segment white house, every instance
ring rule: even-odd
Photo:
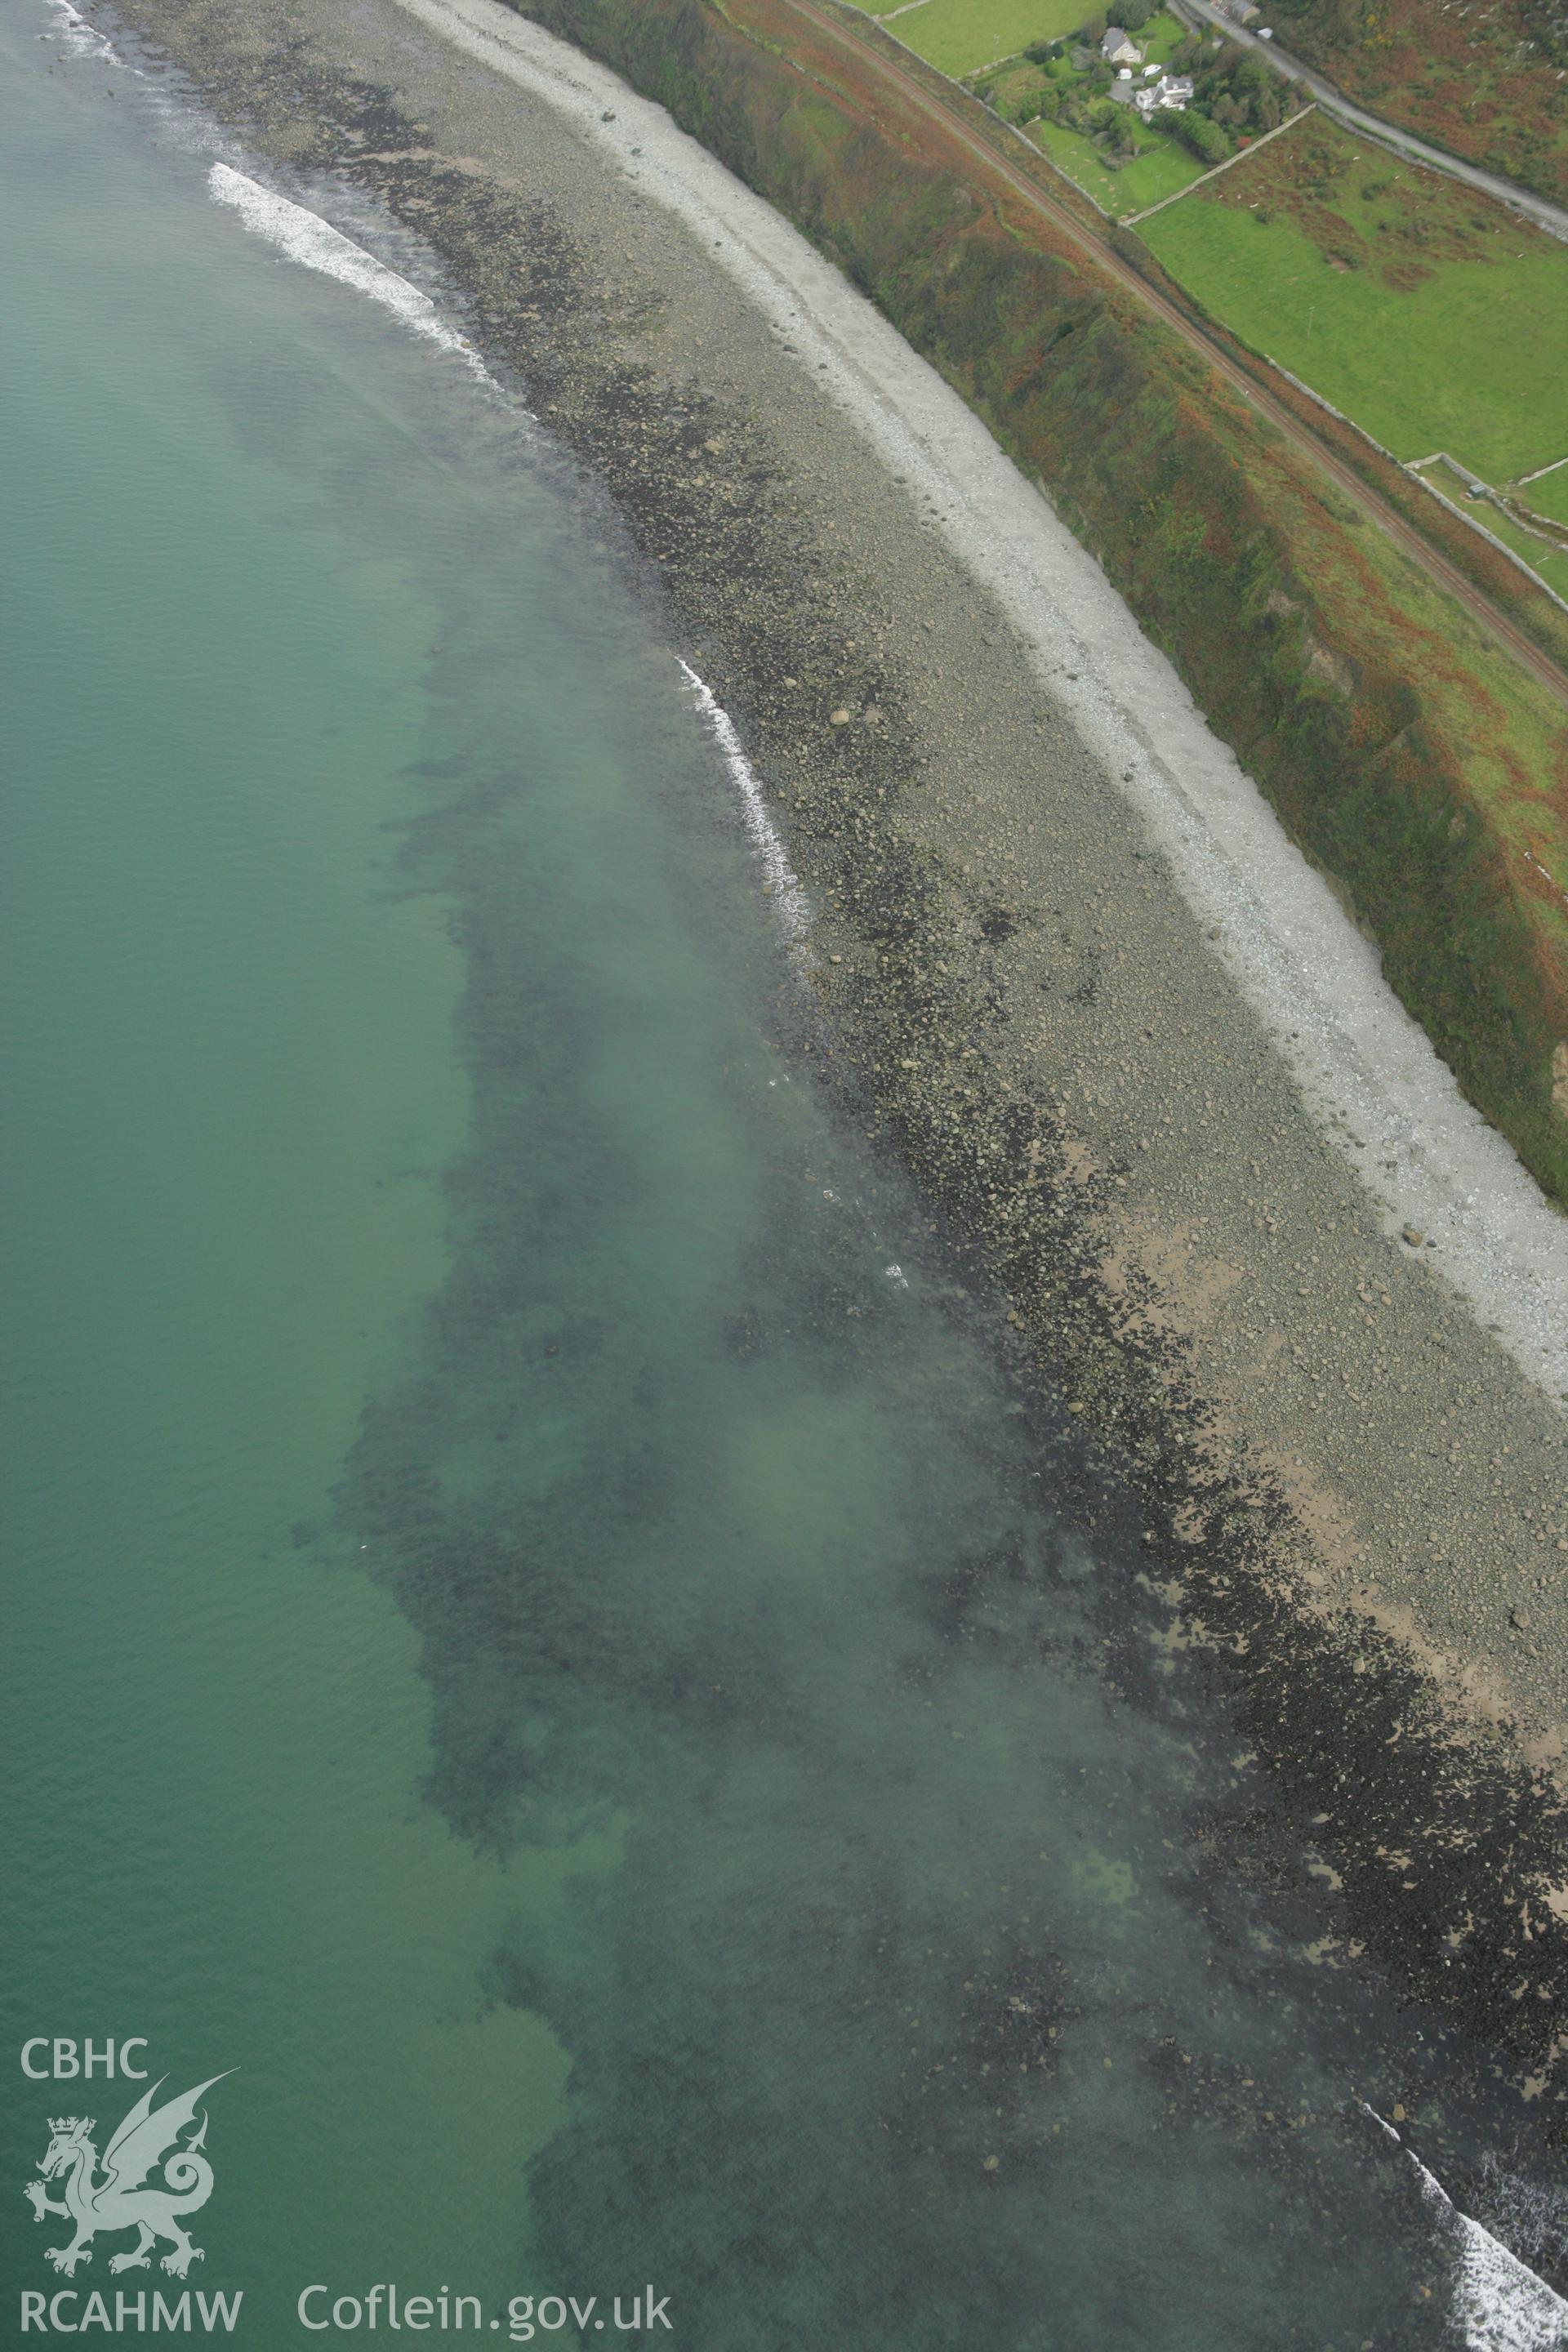
[[[1141,62],[1142,53],[1123,29],[1112,26],[1107,31],[1100,43],[1100,53],[1103,59],[1115,66],[1132,66]]]
[[[1184,110],[1194,95],[1194,84],[1190,77],[1162,75],[1154,84],[1137,90],[1132,100],[1138,111],[1146,118],[1157,110]]]

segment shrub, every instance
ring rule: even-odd
[[[984,100],[1005,120],[1018,126],[1036,118],[1051,93],[1052,85],[1026,68],[1014,67],[994,77],[980,90]]]
[[[1200,54],[1189,63],[1184,53],[1173,59],[1173,69],[1193,71],[1196,80],[1196,110],[1232,131],[1258,135],[1276,128],[1282,119],[1279,83],[1267,68],[1231,44],[1225,44],[1218,55]]]
[[[1219,125],[1202,113],[1190,107],[1184,111],[1174,112],[1168,118],[1172,131],[1205,165],[1214,166],[1226,160],[1233,151],[1229,141]]]

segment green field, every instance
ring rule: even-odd
[[[1468,499],[1465,478],[1445,464],[1424,468],[1423,476],[1464,512],[1524,560],[1558,594],[1568,596],[1568,550],[1555,549],[1516,522],[1489,500]]]
[[[921,5],[898,14],[889,27],[903,42],[939,68],[956,78],[973,72],[1003,58],[1016,54],[1032,41],[1059,39],[1077,30],[1090,12],[1091,0],[921,0]]]
[[[1147,25],[1133,37],[1143,54],[1145,62],[1163,64],[1188,36],[1186,27],[1172,16],[1162,12],[1151,19]]]
[[[1404,459],[1447,448],[1482,478],[1500,483],[1568,449],[1568,247],[1457,184],[1404,166],[1318,119],[1150,221],[1143,235],[1167,270],[1240,337],[1311,384]]]
[[[1520,502],[1550,518],[1568,525],[1568,466],[1563,466],[1554,472],[1529,484],[1516,493]]]
[[[1202,174],[1205,166],[1188,152],[1160,133],[1148,133],[1149,143],[1136,160],[1112,172],[1099,151],[1087,137],[1042,120],[1028,126],[1028,134],[1057,166],[1106,211],[1116,216],[1138,212],[1186,186]]]
[[[1524,530],[1489,502],[1479,502],[1475,510],[1479,522],[1520,555],[1561,596],[1568,599],[1568,550],[1552,550],[1535,535]]]

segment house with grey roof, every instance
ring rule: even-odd
[[[1132,101],[1140,114],[1146,119],[1157,110],[1184,110],[1194,95],[1194,85],[1192,77],[1162,75],[1156,82],[1136,89]]]

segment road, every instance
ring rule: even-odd
[[[1331,81],[1279,47],[1277,40],[1265,41],[1237,25],[1209,0],[1179,0],[1180,10],[1221,30],[1229,40],[1260,54],[1274,71],[1310,90],[1323,108],[1363,133],[1426,166],[1462,182],[1507,205],[1554,236],[1568,241],[1568,212],[1547,199],[1439,149],[1350,101]]]
[[[1235,361],[1222,345],[1121,257],[1105,240],[1026,173],[1011,163],[964,116],[963,100],[946,98],[868,37],[812,0],[781,0],[781,5],[809,23],[921,113],[1051,226],[1054,232],[1132,295],[1194,350],[1294,447],[1306,456],[1440,588],[1453,598],[1561,704],[1568,709],[1568,677],[1452,562],[1391,504]]]

